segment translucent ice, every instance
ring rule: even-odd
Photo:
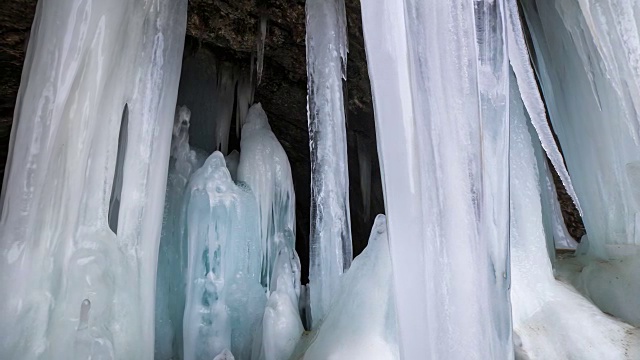
[[[313,341],[300,358],[308,360],[322,360],[326,359],[345,360],[351,359],[356,360],[386,360],[399,359],[398,336],[393,291],[391,260],[388,247],[385,215],[378,215],[373,226],[367,247],[353,262],[351,267],[342,277],[339,291],[333,305],[319,329],[312,334]]]
[[[242,359],[250,357],[255,329],[259,324],[264,308],[265,297],[260,281],[260,265],[262,250],[259,234],[258,207],[252,192],[245,186],[234,184],[226,167],[223,155],[215,151],[193,175],[189,183],[186,207],[186,233],[189,249],[186,300],[183,328],[184,338],[184,356],[185,360],[198,359],[212,359],[226,349],[230,349],[232,353]]]
[[[340,275],[350,266],[353,254],[352,250],[347,159],[347,150],[342,78],[346,75],[346,20],[344,0],[306,0],[306,31],[308,94],[308,117],[311,159],[311,203],[310,262],[309,276],[310,290],[310,304],[313,326],[321,322],[329,308],[338,287]]]
[[[508,233],[508,170],[507,63],[503,1],[426,1],[362,0],[364,35],[375,107],[376,129],[383,180],[402,356],[408,359],[507,359],[513,356],[509,302]]]
[[[280,247],[285,246],[291,250],[295,249],[295,195],[288,156],[271,130],[266,114],[260,104],[255,104],[249,110],[246,121],[242,129],[240,160],[237,171],[237,177],[239,181],[244,182],[251,188],[257,199],[259,211],[259,235],[261,240],[263,252],[262,265],[262,284],[269,289],[271,285],[273,269]],[[291,232],[291,236],[283,236],[287,232]]]
[[[79,1],[39,1],[33,27],[16,107],[2,196],[2,214],[0,222],[0,285],[4,292],[0,306],[0,359],[69,359],[75,349],[78,358],[123,359],[149,359],[153,356],[155,279],[172,124],[175,109],[186,24],[187,0]],[[121,179],[121,184],[116,229],[112,231],[107,220],[114,178]],[[115,176],[119,138],[125,105],[127,109],[126,146],[120,176]]]

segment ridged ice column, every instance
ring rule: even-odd
[[[343,99],[342,80],[346,75],[346,58],[347,48],[345,7],[343,0],[308,0],[306,4],[308,99],[308,116],[311,157],[312,196],[310,246],[310,304],[314,328],[323,319],[331,303],[339,285],[338,281],[343,271],[349,268],[352,258],[352,249],[348,191],[347,145],[346,141],[345,114]]]
[[[51,0],[38,2],[14,117],[9,156],[3,185],[0,230],[0,286],[4,295],[0,305],[0,359],[152,359],[154,343],[154,307],[156,266],[173,119],[175,110],[186,23],[187,0],[116,0],[108,1]]]
[[[508,112],[508,81],[504,7],[503,1],[362,0],[364,34],[375,108],[378,153],[380,157],[400,335],[401,355],[405,359],[513,359],[510,316],[508,231],[509,225],[508,145],[509,141]]]

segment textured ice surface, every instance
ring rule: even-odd
[[[242,129],[240,160],[237,171],[237,177],[239,181],[244,182],[251,188],[256,197],[258,202],[260,221],[260,236],[263,251],[262,268],[262,283],[269,289],[275,261],[281,246],[285,246],[292,250],[295,248],[295,196],[290,166],[287,155],[279,142],[271,130],[266,114],[260,104],[255,104],[249,110],[246,121]],[[285,236],[285,232],[290,232],[292,236]]]
[[[629,279],[628,275],[637,271],[637,263],[624,257],[640,255],[640,204],[638,197],[640,153],[638,134],[638,54],[638,25],[630,14],[638,10],[638,3],[625,1],[527,1],[523,3],[536,54],[535,63],[552,122],[562,146],[584,213],[583,219],[589,238],[579,246],[581,273],[567,276],[577,288],[604,310],[637,325],[638,296],[636,285],[626,286],[627,282],[638,283],[638,279]]]
[[[320,327],[312,334],[314,338],[301,359],[312,360],[330,359],[335,360],[383,360],[400,359],[394,299],[391,262],[388,245],[385,215],[378,215],[373,226],[367,247],[353,262],[351,268],[342,276],[340,287],[333,305]]]
[[[516,0],[505,0],[507,5],[507,32],[509,55],[509,59],[516,76],[522,99],[543,147],[572,199],[580,213],[582,213],[579,201],[572,184],[571,179],[564,163],[564,159],[556,143],[547,119],[545,105],[537,85],[534,71],[530,62],[530,55],[526,43]]]
[[[362,0],[364,35],[375,107],[376,129],[383,181],[402,355],[408,359],[507,359],[513,356],[508,288],[509,284],[508,253],[508,173],[507,63],[504,33],[504,11],[501,1],[384,1]]]
[[[176,102],[186,22],[187,1],[91,1],[39,1],[33,26],[16,107],[2,196],[2,218],[0,222],[0,283],[4,296],[0,304],[0,359],[69,359],[75,350],[78,358],[123,359],[148,359],[153,357],[155,278],[172,125]],[[122,164],[120,198],[116,233],[109,228],[108,215],[116,162],[121,122],[125,103],[128,109],[127,147]]]
[[[250,358],[255,328],[259,324],[264,308],[265,297],[260,281],[262,246],[259,235],[259,216],[257,203],[250,189],[245,186],[234,184],[226,167],[223,155],[215,151],[192,176],[187,192],[185,233],[188,239],[188,263],[186,301],[183,326],[184,338],[184,359],[211,359],[227,348],[240,359]]]
[[[607,315],[570,287],[554,279],[547,251],[543,223],[539,180],[533,146],[541,148],[536,136],[532,138],[527,128],[525,110],[519,95],[515,81],[512,76],[510,114],[511,112],[510,174],[511,208],[510,227],[512,280],[511,293],[514,331],[518,334],[517,352],[531,359],[640,359],[640,334],[637,329]]]
[[[308,96],[308,117],[311,159],[311,203],[310,262],[309,276],[310,288],[310,304],[313,326],[321,322],[329,308],[337,290],[340,276],[350,265],[353,256],[352,249],[349,203],[349,192],[345,119],[342,78],[346,75],[346,18],[343,0],[306,0],[306,29]]]
[[[640,232],[636,227],[640,205],[635,196],[640,181],[635,170],[640,162],[640,146],[638,142],[638,75],[638,25],[631,15],[640,8],[636,2],[575,0],[559,1],[530,1],[522,2],[535,50],[534,61],[554,129],[558,136],[584,213],[583,218],[590,242],[590,252],[600,258],[615,258],[617,245],[640,244]]]

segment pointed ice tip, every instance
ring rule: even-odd
[[[260,103],[255,103],[257,104],[252,105],[249,110],[246,118],[245,125],[243,128],[248,126],[248,129],[253,129],[260,128],[268,124],[268,118]]]
[[[375,219],[372,228],[372,233],[373,235],[374,231],[378,234],[386,233],[387,229],[387,225],[386,216],[385,214],[378,214]]]
[[[209,156],[205,162],[206,167],[209,168],[214,168],[225,167],[226,169],[226,162],[223,154],[219,151],[215,151],[214,153]]]

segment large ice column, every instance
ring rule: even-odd
[[[515,81],[512,76],[511,105],[510,177],[511,209],[510,226],[512,282],[511,292],[514,332],[518,335],[516,343],[517,351],[526,359],[636,359],[640,357],[640,331],[605,314],[570,287],[554,279],[550,261],[547,252],[542,216],[541,191],[534,151],[543,152],[532,128],[527,129],[527,118]]]
[[[263,250],[262,269],[262,283],[269,289],[271,284],[273,267],[281,247],[286,246],[293,252],[295,248],[295,195],[290,166],[287,155],[279,142],[271,130],[267,116],[260,104],[255,104],[250,108],[242,131],[240,161],[237,168],[237,175],[238,181],[246,183],[252,190],[257,198],[260,217],[260,235]],[[292,236],[284,236],[286,232],[291,232]]]
[[[508,251],[508,165],[507,70],[502,1],[385,1],[363,0],[362,5],[363,23],[369,70],[374,98],[378,147],[381,162],[402,356],[408,359],[507,359],[513,357],[510,321]]]
[[[298,349],[305,354],[299,359],[312,360],[334,359],[339,360],[372,360],[376,359],[385,360],[400,359],[399,351],[396,316],[393,291],[392,270],[387,238],[386,219],[384,215],[379,215],[375,220],[367,246],[361,254],[355,258],[352,265],[342,278],[339,290],[334,303],[325,320],[313,336],[313,342],[305,349]]]
[[[194,173],[189,183],[188,198],[185,204],[185,230],[188,241],[188,261],[186,303],[183,326],[184,342],[184,360],[212,359],[226,349],[240,359],[250,358],[254,334],[262,316],[266,299],[260,281],[262,245],[259,236],[259,217],[257,203],[250,189],[243,185],[234,184],[221,153],[216,151],[206,160],[204,165]]]
[[[124,1],[40,1],[34,22],[17,103],[3,190],[0,229],[0,282],[4,295],[0,307],[0,359],[69,359],[75,347],[78,356],[106,359],[148,359],[153,358],[155,278],[172,125],[175,108],[186,24],[187,1],[182,0]],[[108,225],[109,205],[115,170],[121,121],[126,103],[128,111],[127,144],[122,166],[118,216],[114,233]]]
[[[632,14],[639,11],[639,3],[623,1],[530,1],[522,1],[535,52],[534,61],[554,129],[558,136],[584,212],[583,218],[590,242],[590,252],[601,258],[610,258],[632,252],[635,245],[640,245],[640,193],[637,189],[640,182],[640,146],[638,117],[640,104],[638,66],[640,52],[638,24]]]
[[[352,249],[349,203],[349,192],[345,119],[345,107],[343,102],[342,79],[346,77],[347,45],[344,0],[306,0],[306,30],[308,93],[308,117],[311,157],[311,202],[310,263],[309,275],[310,303],[313,326],[321,322],[329,308],[338,287],[340,276],[350,265],[353,256]]]

